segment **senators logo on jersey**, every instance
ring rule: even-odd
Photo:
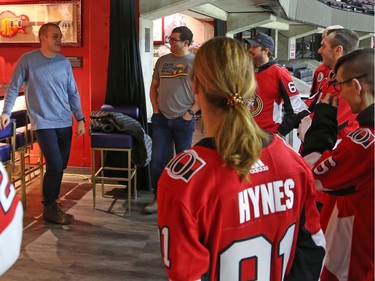
[[[260,113],[263,109],[263,103],[261,99],[258,95],[257,96],[256,94],[254,99],[248,99],[245,101],[246,105],[251,113],[253,117],[254,117],[260,114]]]
[[[170,177],[176,179],[180,179],[187,182],[201,169],[206,165],[206,162],[198,156],[196,152],[192,150],[186,150],[185,152],[177,156],[169,162],[166,168],[167,172]]]
[[[367,128],[361,128],[357,130],[348,134],[348,136],[353,142],[362,145],[366,150],[374,141],[374,134],[372,134],[371,130]]]
[[[325,77],[323,72],[319,72],[317,76],[317,82],[321,82],[323,79]]]

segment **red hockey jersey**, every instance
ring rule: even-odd
[[[323,82],[328,78],[331,71],[331,69],[323,64],[320,64],[315,70],[311,87],[310,92],[311,93],[310,96],[313,96],[318,93],[320,88],[321,88]]]
[[[263,148],[261,157],[252,167],[249,174],[249,181],[242,181],[233,168],[224,165],[213,144],[213,139],[204,139],[192,148],[178,155],[170,161],[159,180],[158,189],[158,224],[161,243],[162,259],[170,280],[231,280],[318,280],[324,256],[325,240],[319,224],[319,216],[315,203],[315,193],[311,170],[301,157],[279,137],[274,136],[272,142]]]
[[[0,162],[0,276],[10,268],[19,256],[22,238],[23,224],[23,209],[22,204],[19,199],[13,186],[9,180],[8,175],[2,164]]]
[[[321,279],[323,281],[354,281],[358,280],[369,281],[374,281],[374,139],[374,104],[359,114],[357,118],[361,127],[344,136],[333,150],[326,150],[322,153],[309,153],[304,158],[311,164],[316,183],[316,189],[335,194],[336,202],[327,222],[321,222],[327,225],[325,232],[327,243],[327,257]],[[328,122],[321,117],[313,121],[312,130],[322,138],[322,142],[330,137],[324,133],[323,128]],[[307,133],[306,138],[306,146],[309,146],[310,139]],[[328,116],[327,110],[318,112]],[[320,142],[314,137],[314,143]]]
[[[302,100],[289,72],[286,68],[278,65],[276,61],[270,61],[270,62],[256,69],[255,74],[257,85],[256,94],[254,100],[249,101],[249,105],[253,118],[261,128],[273,132],[278,132],[285,135],[295,128],[303,117],[309,114],[306,106]]]
[[[314,111],[315,105],[321,102],[328,93],[336,95],[339,103],[338,108],[337,119],[339,127],[339,138],[346,136],[350,132],[357,128],[358,128],[358,122],[356,122],[356,114],[353,114],[349,105],[344,99],[340,97],[340,93],[335,90],[331,81],[327,78],[322,82],[318,93],[314,96],[305,102],[311,114],[303,118],[299,127],[298,132],[298,136],[304,143],[304,137],[307,131],[311,124],[311,121],[314,115]]]

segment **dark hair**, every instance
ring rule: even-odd
[[[327,32],[327,36],[331,34],[333,34],[334,38],[333,36],[331,43],[332,47],[337,47],[335,46],[341,45],[343,49],[343,53],[346,54],[358,48],[359,44],[359,38],[356,32],[353,31],[349,29],[344,28],[342,29],[334,29],[330,30]]]
[[[362,48],[353,51],[339,58],[334,68],[334,72],[337,73],[340,68],[343,68],[343,75],[345,79],[349,79],[349,78],[357,76],[367,74],[360,80],[368,86],[370,91],[374,94],[374,49],[370,48]]]
[[[172,33],[179,33],[180,35],[180,39],[183,41],[187,40],[188,42],[189,40],[189,46],[192,43],[193,39],[193,34],[191,30],[188,27],[184,26],[180,26],[175,28],[172,30]]]

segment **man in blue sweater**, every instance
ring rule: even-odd
[[[46,170],[43,183],[43,201],[44,207],[43,216],[44,220],[58,224],[69,224],[75,219],[72,215],[64,213],[57,204],[64,170],[67,166],[71,147],[72,136],[73,114],[78,123],[77,136],[85,134],[85,119],[81,108],[80,99],[70,63],[64,56],[60,54],[62,33],[58,25],[47,23],[42,26],[39,31],[40,48],[24,54],[20,59],[12,76],[4,101],[4,107],[0,119],[0,125],[3,129],[10,121],[11,112],[22,84],[24,88],[27,108],[32,127],[36,134],[37,140],[46,162]]]

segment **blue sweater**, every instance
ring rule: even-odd
[[[58,54],[53,58],[47,58],[38,49],[22,55],[12,76],[4,101],[3,113],[10,115],[21,86],[24,85],[26,104],[31,123],[33,130],[70,127],[73,124],[72,113],[78,121],[84,118],[80,103],[80,99],[70,63],[63,55]]]

